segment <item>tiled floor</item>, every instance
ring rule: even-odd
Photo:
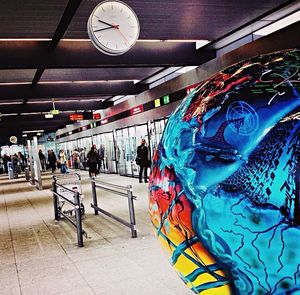
[[[193,294],[181,281],[169,264],[156,239],[153,235],[147,209],[147,184],[141,184],[135,179],[113,175],[99,175],[101,180],[122,185],[132,184],[136,196],[135,207],[138,232],[138,238],[132,239],[129,229],[102,215],[95,216],[91,207],[91,187],[86,172],[81,172],[83,177],[82,183],[86,213],[83,222],[83,226],[88,235],[83,248],[78,248],[76,244],[76,231],[67,221],[55,221],[54,217],[51,193],[49,189],[51,185],[50,176],[44,175],[44,190],[38,191],[22,178],[8,181],[7,176],[0,176],[0,294],[37,294],[41,295],[52,294],[72,294],[77,295],[102,294],[175,295]],[[119,216],[127,217],[127,199],[100,190],[99,204]]]

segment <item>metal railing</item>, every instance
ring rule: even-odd
[[[94,209],[94,213],[96,216],[100,212],[105,215],[113,219],[131,229],[131,234],[132,238],[136,238],[137,236],[136,223],[135,218],[134,205],[133,200],[136,200],[136,198],[133,194],[132,186],[130,184],[126,187],[113,184],[93,179],[91,181],[92,189],[92,193],[93,203],[91,203],[91,207]],[[128,199],[129,218],[130,220],[129,222],[103,209],[98,206],[97,193],[97,188],[103,190],[122,196]]]
[[[83,247],[83,235],[87,233],[82,229],[82,216],[81,199],[81,195],[78,191],[74,191],[70,189],[63,185],[57,183],[57,179],[56,176],[53,176],[52,190],[53,196],[54,210],[54,214],[55,220],[59,221],[62,215],[67,220],[76,228],[77,234],[77,241],[78,247]],[[72,219],[67,212],[62,210],[62,206],[60,206],[60,199],[61,199],[74,207],[75,215],[75,220]],[[70,199],[58,192],[57,188],[61,188],[73,196],[74,202]]]

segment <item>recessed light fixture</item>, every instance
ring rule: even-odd
[[[270,34],[281,29],[294,23],[299,21],[300,19],[300,10],[271,24],[253,33],[254,35],[265,36]]]

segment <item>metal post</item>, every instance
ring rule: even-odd
[[[97,200],[97,196],[96,187],[95,180],[94,178],[91,182],[92,187],[92,191],[93,205],[96,207],[98,207]],[[97,215],[99,214],[97,209],[94,209],[94,214]]]
[[[76,223],[77,235],[78,247],[83,247],[83,239],[82,222],[81,218],[80,201],[80,196],[79,192],[75,192],[74,195],[74,200],[76,205],[75,206],[75,213]]]
[[[37,178],[38,184],[37,182],[36,187],[40,190],[42,190],[42,186],[41,169],[41,163],[39,158],[38,149],[38,143],[37,138],[35,135],[33,138],[34,149],[32,150],[34,151],[33,154],[36,167],[36,171],[35,171]]]
[[[31,178],[30,180],[32,185],[35,185],[35,176],[33,160],[32,150],[31,141],[29,140],[27,140],[28,151],[29,157],[29,161],[31,174]]]
[[[58,210],[58,198],[56,194],[57,192],[56,181],[56,177],[53,176],[52,189],[54,193],[53,194],[54,210],[54,214],[55,220],[57,220],[58,221],[60,217]]]
[[[25,177],[26,181],[30,182],[28,181],[30,181],[29,168],[30,167],[25,167],[24,172],[25,170]]]
[[[136,238],[137,236],[136,225],[135,216],[133,200],[132,186],[130,185],[127,186],[128,202],[129,210],[130,222],[132,226],[131,230],[132,238]]]

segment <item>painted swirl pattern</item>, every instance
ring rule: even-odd
[[[149,209],[151,218],[157,237],[168,254],[170,262],[186,285],[196,293],[212,294],[295,294],[300,291],[300,252],[298,246],[300,237],[300,50],[286,50],[265,55],[257,56],[229,67],[203,82],[185,98],[179,107],[170,117],[157,151],[154,156],[149,188]]]

